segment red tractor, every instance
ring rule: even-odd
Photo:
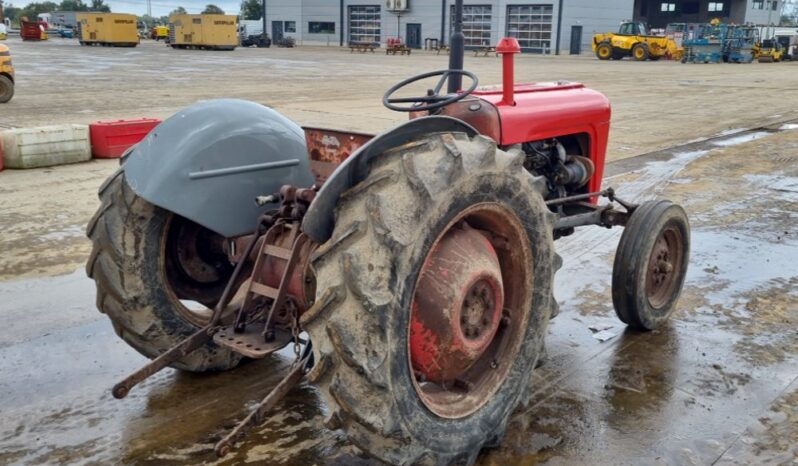
[[[94,245],[86,270],[97,283],[97,306],[108,315],[120,337],[153,361],[113,387],[114,397],[123,398],[134,385],[167,366],[194,372],[228,370],[247,359],[262,358],[289,345],[296,356],[288,374],[250,415],[215,447],[224,456],[247,427],[261,421],[287,391],[305,377],[317,386],[329,405],[328,428],[344,430],[353,443],[369,454],[389,464],[472,464],[481,449],[500,443],[510,414],[530,393],[531,374],[541,356],[547,324],[559,311],[552,293],[553,276],[562,264],[553,242],[583,226],[626,227],[617,250],[612,277],[612,298],[619,318],[633,328],[647,330],[661,326],[672,313],[682,287],[688,263],[689,225],[683,208],[663,200],[636,205],[617,198],[611,188],[601,189],[610,120],[610,105],[603,95],[575,83],[514,84],[512,55],[520,50],[516,39],[503,39],[496,49],[504,59],[504,86],[480,88],[474,75],[462,69],[463,46],[457,20],[449,69],[415,76],[392,87],[382,100],[388,108],[411,113],[411,120],[375,136],[299,126],[265,106],[237,100],[214,100],[191,106],[162,123],[124,157],[123,165],[100,189],[101,206],[86,230]],[[396,97],[399,89],[432,76],[440,79],[424,96]]]

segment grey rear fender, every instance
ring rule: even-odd
[[[260,207],[255,203],[255,196],[276,193],[284,183],[306,188],[314,184],[314,178],[310,169],[304,132],[298,125],[270,108],[248,101],[232,99],[217,99],[197,103],[180,111],[160,124],[127,154],[123,166],[127,182],[136,194],[153,204],[194,221],[228,238],[253,232],[257,216],[275,205]]]
[[[365,179],[368,174],[369,162],[391,148],[404,144],[422,136],[443,132],[464,132],[471,136],[479,134],[474,128],[461,120],[446,116],[428,116],[408,121],[378,135],[371,139],[343,162],[324,183],[308,210],[303,220],[302,229],[305,234],[318,243],[324,243],[331,237],[335,224],[335,208],[342,193]]]

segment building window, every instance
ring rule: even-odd
[[[296,22],[294,21],[285,21],[284,24],[284,32],[287,33],[295,33],[296,31]],[[330,23],[333,24],[333,34],[334,32],[334,23]]]
[[[507,15],[507,35],[518,39],[520,45],[524,51],[536,53],[545,53],[551,50],[552,23],[553,13],[553,5],[509,5]]]
[[[723,12],[724,10],[724,3],[722,2],[709,2],[708,12]]]
[[[676,3],[663,3],[665,2],[661,3],[661,12],[675,12],[676,7]]]
[[[754,0],[753,3],[753,9],[757,9],[761,10],[764,9],[764,0]]]
[[[778,2],[779,1],[775,0],[771,2],[773,3],[772,4],[771,9],[775,11],[776,10],[778,10]]]
[[[380,6],[368,5],[370,6],[349,6],[349,42],[379,43],[381,39],[381,10]]]
[[[463,33],[465,46],[469,47],[491,46],[491,40],[492,7],[487,5],[465,5],[463,8]],[[454,15],[454,5],[452,5],[450,13],[450,36],[453,31]]]
[[[335,22],[320,22],[312,21],[309,22],[308,29],[310,34],[335,34]]]

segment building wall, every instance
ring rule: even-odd
[[[634,0],[606,0],[602,1],[586,0],[564,0],[563,17],[561,36],[561,53],[566,53],[570,50],[572,26],[582,26],[582,35],[581,46],[582,52],[591,52],[592,36],[596,33],[617,31],[621,22],[633,19]]]
[[[753,23],[758,25],[779,24],[783,0],[778,0],[776,8],[778,9],[769,11],[766,7],[765,9],[754,8],[754,0],[747,0],[746,17],[746,22]],[[764,0],[766,4],[770,2],[768,0]],[[770,12],[770,23],[768,22],[769,16]]]
[[[717,0],[726,3],[726,8],[722,14],[709,11],[709,0],[637,0],[635,7],[635,19],[648,22],[651,27],[660,28],[671,22],[702,23],[708,22],[712,19],[717,17],[728,23],[743,24],[747,23],[760,24],[768,24],[768,8],[755,8],[756,1],[752,0]],[[777,9],[770,12],[771,22],[778,23],[782,0],[763,0],[763,4],[769,4],[773,1],[777,1]],[[677,10],[671,13],[661,12],[660,7],[664,2],[675,3]],[[694,13],[684,13],[684,7],[686,3],[698,4],[698,11]]]
[[[384,45],[388,38],[399,36],[406,38],[408,23],[421,24],[421,44],[427,38],[441,39],[442,29],[444,42],[449,44],[452,6],[455,0],[446,0],[444,24],[442,28],[442,0],[409,0],[410,10],[399,17],[396,13],[387,11],[384,0],[344,0],[344,20],[342,25],[340,18],[340,0],[267,0],[267,32],[272,33],[272,21],[296,21],[297,33],[285,35],[295,38],[299,44],[318,45],[339,45],[343,31],[343,44],[349,43],[349,27],[348,22],[349,6],[372,5],[381,7],[381,27],[380,42]],[[632,19],[634,0],[564,0],[562,31],[560,38],[560,52],[567,54],[570,46],[572,25],[583,26],[581,43],[583,52],[589,51],[593,33],[617,30],[620,21]],[[491,6],[491,24],[490,45],[495,45],[499,39],[508,33],[508,6],[531,5],[550,5],[552,9],[551,41],[546,53],[554,53],[557,40],[557,24],[559,0],[464,0],[464,5]],[[311,21],[335,22],[335,34],[311,34],[308,27]]]

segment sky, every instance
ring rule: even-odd
[[[207,4],[212,3],[220,7],[228,14],[238,14],[240,9],[240,0],[151,0],[152,15],[156,17],[167,16],[173,10],[179,6],[184,7],[190,13],[199,13],[204,9]],[[124,13],[130,13],[140,15],[146,14],[147,10],[147,0],[105,0],[113,12]],[[10,3],[18,7],[24,6],[32,1],[42,1],[40,0],[3,0],[6,5]],[[84,0],[85,3],[90,3],[90,0]],[[61,0],[51,0],[59,3]]]
[[[228,14],[238,14],[240,10],[240,0],[150,0],[153,16],[157,17],[166,16],[178,6],[182,6],[190,13],[200,13],[208,3],[212,3],[220,7]],[[122,13],[130,13],[140,15],[147,13],[147,0],[105,0],[105,3],[110,5],[112,11]],[[31,0],[4,0],[5,4],[13,4],[14,6],[21,7],[31,2]],[[786,10],[793,8],[798,9],[798,0],[788,0]],[[57,3],[61,0],[52,0]],[[87,4],[90,1],[84,0]]]

